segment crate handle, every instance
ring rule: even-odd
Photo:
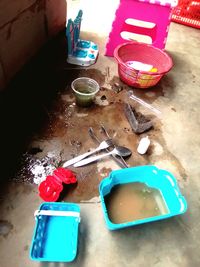
[[[48,216],[57,216],[72,217],[80,218],[80,214],[79,212],[69,211],[64,211],[48,210],[36,210],[34,214],[35,217],[43,215]]]

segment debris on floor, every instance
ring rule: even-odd
[[[131,97],[129,98],[137,102],[146,108],[147,108],[151,111],[152,111],[158,116],[162,115],[161,114],[160,110],[159,110],[151,105],[147,103],[141,99],[135,96],[131,90],[129,91],[128,92],[128,97]]]
[[[136,134],[140,134],[147,131],[153,127],[153,125],[152,121],[148,120],[144,115],[137,113],[133,107],[129,104],[126,103],[124,107],[124,110],[126,117],[130,124],[132,129]]]
[[[13,229],[13,225],[9,222],[6,220],[0,220],[0,236],[7,237],[7,236],[12,229]]]
[[[57,160],[57,158],[49,153],[50,154],[46,156],[40,160],[40,159],[34,157],[35,152],[36,152],[36,149],[33,149],[34,150],[34,154],[32,152],[31,154],[28,152],[23,154],[21,160],[21,165],[18,172],[16,174],[12,180],[16,182],[22,182],[39,184],[44,180],[45,180],[46,176],[49,175],[55,170],[56,166],[58,166],[61,159]],[[28,151],[32,151],[32,149],[31,150]]]
[[[123,90],[123,86],[116,82],[112,85],[112,89],[117,93],[121,92]]]

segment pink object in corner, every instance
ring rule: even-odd
[[[114,49],[119,45],[128,41],[126,40],[143,42],[152,45],[161,49],[165,48],[169,27],[171,16],[172,7],[176,6],[176,0],[120,0],[120,3],[116,11],[115,16],[115,20],[113,21],[112,28],[111,33],[110,31],[108,42],[107,40],[105,55],[108,56],[113,56]],[[123,34],[126,34],[129,33],[125,38]],[[142,35],[143,39],[139,39]]]

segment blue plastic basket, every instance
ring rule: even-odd
[[[165,170],[161,170],[154,166],[141,166],[119,170],[113,171],[110,173],[109,177],[105,178],[100,184],[99,189],[100,195],[105,221],[107,226],[109,230],[114,230],[127,227],[149,222],[155,221],[168,218],[176,215],[183,214],[187,209],[187,203],[184,197],[182,196],[177,184],[175,177],[169,172]],[[109,217],[108,214],[104,199],[105,196],[108,195],[113,187],[120,184],[132,183],[134,182],[139,182],[144,183],[148,186],[156,189],[160,191],[163,198],[165,202],[169,212],[165,214],[129,222],[121,223],[117,224],[112,222]]]
[[[78,228],[80,220],[80,208],[77,204],[71,203],[48,202],[44,202],[35,213],[36,223],[33,236],[30,252],[30,259],[37,261],[64,262],[69,262],[74,260],[76,256],[77,252],[78,232]]]

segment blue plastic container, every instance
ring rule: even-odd
[[[176,215],[183,214],[187,209],[187,203],[184,197],[182,196],[177,184],[175,177],[169,172],[165,170],[161,170],[154,166],[140,166],[138,167],[128,168],[120,170],[112,171],[109,176],[103,180],[100,184],[99,189],[103,212],[107,227],[111,230],[114,230],[127,227],[149,222],[155,221],[168,218]],[[120,184],[132,183],[134,182],[139,182],[144,183],[148,186],[159,190],[161,194],[169,212],[166,214],[133,221],[129,222],[116,224],[112,222],[109,218],[107,210],[104,199],[105,196],[108,195],[113,187]]]
[[[35,212],[36,223],[33,236],[30,252],[30,259],[37,261],[64,262],[70,262],[74,260],[76,256],[77,252],[78,232],[78,228],[80,220],[80,208],[77,204],[71,203],[45,202],[39,206],[39,210]]]

